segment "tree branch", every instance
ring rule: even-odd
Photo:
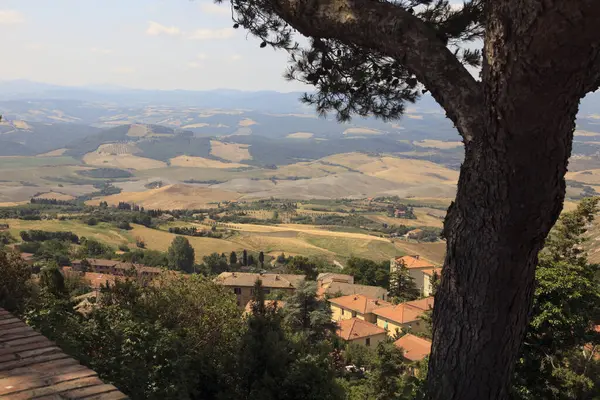
[[[360,46],[393,58],[405,66],[432,94],[435,99],[446,111],[448,117],[452,120],[467,144],[482,127],[482,116],[481,109],[483,102],[482,90],[480,85],[446,46],[445,41],[437,37],[435,31],[427,26],[424,22],[401,7],[391,3],[368,0],[268,0],[271,11],[284,20],[305,36],[336,39],[345,44]]]

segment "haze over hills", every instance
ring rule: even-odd
[[[174,193],[180,198],[197,196],[197,187],[211,188],[202,192],[208,201],[220,201],[222,191],[229,193],[225,198],[246,199],[269,198],[357,198],[381,195],[451,199],[463,153],[458,134],[439,106],[427,95],[409,107],[400,121],[385,122],[371,118],[356,118],[345,124],[337,123],[333,117],[317,118],[312,109],[298,102],[301,93],[249,92],[230,90],[196,91],[155,91],[108,87],[64,87],[25,81],[0,82],[0,113],[4,116],[0,126],[0,167],[3,174],[0,190],[0,202],[26,201],[33,195],[49,191],[62,195],[99,197],[108,195],[110,201],[136,200],[143,203],[150,195],[154,204]],[[575,199],[600,189],[600,179],[594,178],[596,169],[600,169],[600,95],[592,94],[582,102],[570,167],[568,196]],[[109,183],[115,190],[98,194],[98,188]],[[151,191],[174,184],[173,190]],[[185,208],[186,202],[180,199],[177,204]]]

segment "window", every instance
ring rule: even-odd
[[[271,290],[270,292],[270,289],[267,288],[263,290],[264,294],[270,294]]]
[[[344,316],[345,312],[345,311],[343,308],[341,311],[341,315]]]
[[[241,288],[234,288],[234,294],[239,295],[241,295]]]
[[[358,315],[357,314],[354,310],[352,313],[352,317],[354,318]]]
[[[384,324],[384,329],[387,330],[388,330],[388,321],[385,321]]]
[[[250,290],[250,294],[253,295],[254,295],[254,290],[252,287]]]
[[[366,347],[370,347],[370,338],[366,338],[365,341],[365,343]]]

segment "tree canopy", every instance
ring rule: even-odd
[[[168,250],[167,256],[169,265],[170,268],[190,273],[194,271],[195,259],[195,252],[188,239],[182,236],[176,236],[173,240]]]

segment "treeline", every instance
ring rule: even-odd
[[[31,198],[30,203],[33,204],[55,205],[64,206],[73,206],[76,204],[72,201],[64,200],[60,200],[48,198]]]
[[[58,231],[56,232],[40,230],[30,230],[26,231],[20,231],[20,237],[26,242],[43,241],[56,239],[55,240],[65,241],[77,244],[79,243],[79,237],[75,234],[69,231]]]
[[[167,230],[171,233],[188,236],[199,237],[219,238],[223,238],[223,234],[219,232],[216,232],[216,229],[212,230],[204,230],[206,229],[199,230],[195,227],[171,227]]]

